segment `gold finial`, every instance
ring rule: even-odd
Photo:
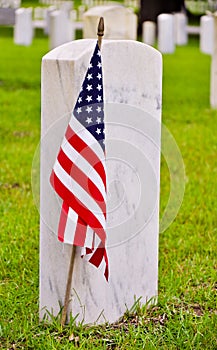
[[[104,21],[103,16],[102,18],[101,16],[99,21],[97,34],[98,38],[98,45],[101,50],[101,48],[102,38],[104,34]]]

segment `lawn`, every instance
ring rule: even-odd
[[[57,318],[50,325],[39,323],[38,318],[39,277],[38,273],[39,257],[39,214],[33,200],[31,184],[31,173],[33,156],[40,138],[40,70],[41,58],[48,50],[48,40],[38,33],[31,47],[21,47],[13,45],[12,30],[0,28],[0,94],[1,98],[0,109],[0,248],[0,349],[6,349],[92,349],[217,349],[215,326],[217,322],[216,288],[217,264],[216,259],[217,189],[216,185],[217,169],[216,157],[217,147],[217,112],[209,108],[209,91],[210,57],[199,52],[199,45],[197,39],[191,39],[187,47],[179,47],[173,55],[164,55],[163,98],[163,122],[173,135],[180,150],[184,161],[186,174],[185,195],[178,215],[168,229],[160,234],[159,261],[159,292],[158,305],[148,308],[137,305],[126,313],[119,323],[111,325],[88,327],[83,325],[75,326],[72,319],[69,325],[62,329]],[[165,161],[162,156],[161,177],[161,218],[165,209],[169,194],[169,172]],[[162,145],[167,144],[163,133]]]

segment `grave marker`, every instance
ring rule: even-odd
[[[174,25],[174,16],[170,14],[160,14],[157,19],[158,31],[158,49],[163,53],[173,53],[175,49],[175,44]]]
[[[50,15],[50,28],[49,41],[49,45],[50,49],[56,48],[56,47],[61,45],[74,39],[74,36],[73,23],[70,21],[69,16],[66,11],[62,11],[56,10],[57,11],[52,11]]]
[[[103,5],[101,6],[97,6],[89,9],[88,11],[84,13],[83,18],[84,27],[83,28],[83,38],[95,38],[96,34],[96,30],[99,18],[100,16],[104,17],[105,22],[106,26],[105,39],[125,39],[136,40],[137,36],[137,16],[130,10],[120,5]]]
[[[178,45],[186,45],[188,40],[187,29],[187,16],[183,13],[176,13],[174,14],[175,28],[175,43]]]
[[[135,300],[141,298],[140,302],[144,304],[152,298],[157,298],[158,272],[159,195],[160,164],[161,96],[162,65],[160,53],[148,46],[135,41],[121,40],[102,40],[102,55],[106,125],[106,158],[108,195],[107,242],[107,249],[109,257],[110,275],[109,284],[105,281],[103,274],[91,265],[81,259],[79,249],[76,250],[69,310],[74,316],[78,314],[77,322],[83,320],[84,323],[100,323],[117,321],[124,312],[134,304]],[[46,309],[55,315],[59,312],[59,302],[63,305],[70,256],[72,246],[59,243],[56,236],[61,204],[50,185],[49,177],[66,129],[95,45],[97,40],[84,39],[68,43],[49,52],[42,60],[42,113],[41,136],[41,195],[40,216],[41,220],[40,257],[40,319],[46,314]]]
[[[142,25],[142,39],[143,43],[153,46],[155,44],[156,34],[156,26],[155,22],[149,21],[144,21]]]
[[[210,97],[211,107],[217,109],[217,12],[215,12],[212,17],[214,21],[213,46],[213,50],[211,66],[211,92]]]
[[[18,45],[22,45],[27,46],[31,45],[33,37],[33,29],[32,12],[32,8],[20,8],[16,10],[15,15],[14,39],[14,43]]]
[[[200,21],[200,51],[204,53],[209,54],[211,55],[213,52],[214,32],[214,20],[212,16],[208,15],[203,15],[205,16],[201,16]]]

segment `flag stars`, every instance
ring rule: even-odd
[[[89,80],[93,79],[92,74],[89,73],[87,76],[88,81]]]
[[[86,88],[88,91],[89,91],[93,89],[92,87],[93,86],[88,84]]]
[[[81,103],[82,101],[82,97],[79,97],[78,99],[78,103]]]
[[[98,95],[96,99],[98,102],[102,101],[102,96]]]
[[[97,67],[99,68],[103,67],[102,66],[101,62],[98,62]]]
[[[77,110],[76,110],[79,115],[82,111],[82,108],[80,107],[78,107]]]
[[[91,62],[90,63],[88,67],[88,69],[94,68],[93,67],[93,66]]]
[[[101,57],[101,53],[99,49],[98,51],[97,54],[100,58]]]
[[[87,123],[89,124],[92,123],[92,118],[91,117],[87,117],[86,122]]]
[[[101,91],[102,89],[102,85],[98,84],[97,87],[96,87],[98,91]]]
[[[86,101],[87,100],[88,102],[92,101],[92,96],[91,95],[87,95]]]
[[[99,114],[102,110],[102,109],[99,105],[96,109],[96,110]]]
[[[86,110],[88,113],[92,112],[92,106],[87,106]]]
[[[101,118],[99,117],[97,117],[96,121],[99,125],[101,122]]]
[[[98,135],[101,134],[101,130],[102,129],[98,128],[97,127],[96,132]]]
[[[97,77],[100,81],[102,77],[102,76],[99,72],[98,74]]]

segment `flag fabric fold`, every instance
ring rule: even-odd
[[[58,229],[58,239],[62,242],[82,247],[82,256],[89,256],[89,262],[95,266],[104,268],[104,274],[107,281],[109,276],[108,265],[108,259],[106,249],[106,181],[105,158],[105,138],[104,115],[103,84],[101,53],[97,43],[89,64],[77,101],[74,108],[50,177],[50,182],[55,191],[62,200],[62,205]]]

